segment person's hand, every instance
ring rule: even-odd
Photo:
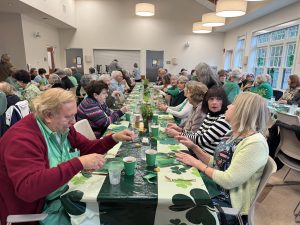
[[[112,135],[112,139],[113,137],[114,141],[118,142],[121,141],[131,141],[135,139],[136,138],[136,134],[135,136],[134,132],[128,130],[124,130],[119,132],[118,132]]]
[[[166,111],[168,107],[168,106],[164,104],[160,104],[159,106],[158,104],[158,108],[162,111]]]
[[[120,83],[124,85],[127,85],[127,83],[125,79],[123,79]]]
[[[176,158],[177,160],[182,162],[188,165],[195,167],[197,167],[197,165],[199,162],[199,160],[190,155],[186,153],[180,152],[179,152],[175,154],[176,156]]]
[[[196,145],[187,137],[183,136],[175,136],[175,137],[179,143],[181,143],[187,147],[191,149]]]
[[[173,129],[179,132],[182,132],[182,128],[181,128],[174,123],[168,123],[167,128]]]
[[[129,109],[128,106],[123,106],[120,110],[124,113],[128,112]]]
[[[168,88],[163,88],[163,91],[166,92],[167,92]]]
[[[118,91],[116,90],[112,92],[112,97],[117,97],[121,95],[122,94]]]
[[[84,169],[94,169],[92,170],[100,169],[102,168],[105,162],[105,159],[103,155],[95,153],[91,154],[90,154],[78,157],[78,158],[83,166]]]
[[[171,128],[166,128],[165,131],[168,136],[173,137],[180,135],[180,132],[177,131]]]
[[[278,102],[281,104],[287,104],[287,101],[285,100],[279,100]]]

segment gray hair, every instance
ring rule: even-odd
[[[231,78],[235,81],[237,81],[241,78],[242,74],[240,70],[238,69],[234,69],[234,71],[233,69],[231,73],[230,71],[230,78]]]
[[[72,76],[72,69],[68,68],[65,68],[64,71],[67,76]]]
[[[100,78],[98,79],[103,81],[107,79],[111,79],[111,78],[110,74],[103,74],[99,77]]]
[[[177,81],[182,81],[180,82],[187,83],[188,82],[188,78],[186,76],[182,75],[180,76],[179,76]]]
[[[122,72],[120,71],[114,70],[116,71],[112,71],[111,75],[112,79],[115,79],[120,73],[122,76]]]
[[[61,81],[61,79],[57,74],[53,73],[49,75],[49,79],[48,79],[50,84],[60,83]]]
[[[93,80],[96,80],[92,74],[86,74],[82,76],[80,82],[84,90],[86,88],[89,83]]]
[[[201,62],[195,68],[196,76],[196,80],[203,83],[204,84],[209,88],[210,88],[213,86],[219,85],[218,84],[218,80],[216,76],[211,68],[208,64]]]

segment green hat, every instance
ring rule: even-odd
[[[4,94],[1,90],[0,92],[0,116],[6,111],[7,107],[7,101],[5,93]]]

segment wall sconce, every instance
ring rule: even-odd
[[[40,38],[41,36],[39,32],[34,32],[33,35],[34,38]]]

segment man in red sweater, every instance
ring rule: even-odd
[[[128,141],[133,140],[134,136],[133,132],[127,130],[107,136],[99,140],[89,140],[75,130],[73,126],[75,122],[75,115],[77,111],[75,96],[71,92],[58,88],[54,88],[45,92],[33,100],[33,104],[34,114],[30,114],[10,128],[0,140],[0,208],[1,224],[6,224],[6,219],[8,215],[15,214],[33,214],[42,212],[46,202],[52,194],[58,191],[62,187],[75,175],[83,169],[97,169],[102,168],[105,160],[103,155],[119,141]]]

